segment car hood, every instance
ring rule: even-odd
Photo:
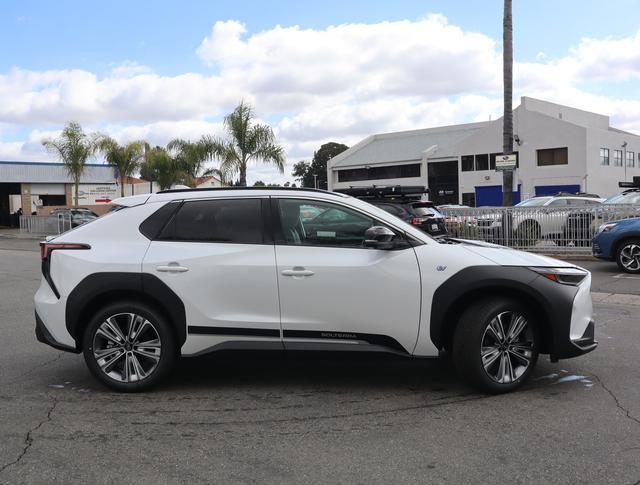
[[[576,267],[576,265],[553,258],[541,255],[513,249],[507,247],[480,241],[476,241],[456,239],[466,250],[483,257],[497,264],[505,266],[523,266],[546,267]]]

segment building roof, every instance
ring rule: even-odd
[[[71,183],[72,181],[63,164],[59,163],[45,162],[30,162],[0,161],[0,183]],[[90,183],[94,184],[109,183],[115,183],[116,179],[116,173],[114,167],[103,164],[86,164],[84,172],[81,178],[81,183]]]
[[[426,150],[431,150],[429,157],[455,156],[448,148],[455,146],[458,142],[476,132],[492,122],[481,122],[399,132],[373,135],[333,158],[331,162],[331,168],[339,168],[369,164],[422,160]]]

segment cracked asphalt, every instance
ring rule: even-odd
[[[109,392],[90,377],[81,356],[59,352],[34,341],[32,296],[40,279],[38,253],[17,243],[0,253],[0,483],[245,483],[249,482],[312,483],[486,483],[595,483],[636,484],[640,482],[640,306],[611,304],[605,299],[596,305],[598,350],[586,356],[553,364],[541,358],[533,379],[519,392],[497,397],[478,394],[459,380],[446,360],[411,360],[386,355],[228,353],[182,361],[165,386],[150,394],[122,395]]]

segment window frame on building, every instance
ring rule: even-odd
[[[461,172],[470,172],[475,171],[475,156],[473,155],[464,155],[460,157],[460,168]]]
[[[603,166],[609,166],[610,164],[610,151],[609,149],[604,147],[600,147],[600,165]]]
[[[375,166],[363,167],[337,170],[338,183],[345,182],[351,182],[371,180],[381,180],[407,178],[417,178],[421,177],[422,171],[422,163],[417,162],[413,163],[393,164]]]
[[[627,167],[634,168],[635,166],[635,152],[633,151],[627,151],[626,154],[626,161]]]
[[[613,164],[613,166],[618,167],[622,167],[623,165],[623,152],[622,150],[614,149]]]
[[[561,166],[569,165],[568,147],[555,147],[553,148],[545,148],[536,150],[536,163],[538,167]],[[544,158],[551,157],[543,163],[542,162],[541,155]],[[547,163],[548,160],[551,163]]]

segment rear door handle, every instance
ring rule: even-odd
[[[315,273],[302,267],[294,267],[293,269],[280,271],[283,276],[302,277],[308,277],[314,275]]]
[[[182,273],[187,271],[190,270],[186,267],[179,265],[179,263],[172,262],[167,265],[160,265],[156,267],[156,271],[160,272],[177,273]]]

